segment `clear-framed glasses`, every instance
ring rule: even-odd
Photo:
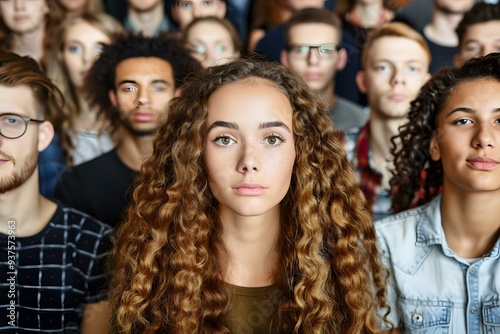
[[[16,139],[22,137],[26,132],[29,121],[30,122],[42,123],[44,120],[33,119],[26,117],[13,113],[2,113],[0,116],[0,135],[6,138],[11,139]]]
[[[312,49],[317,49],[318,54],[320,59],[327,59],[329,60],[334,58],[337,53],[341,48],[333,43],[326,43],[328,44],[314,45],[289,45],[287,48],[290,56],[297,59],[304,59],[308,58]]]

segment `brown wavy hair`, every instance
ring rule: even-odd
[[[207,177],[202,158],[209,98],[216,90],[230,83],[249,78],[261,78],[273,83],[286,95],[293,109],[293,128],[296,156],[290,188],[281,203],[281,222],[278,250],[280,260],[274,282],[284,292],[271,333],[378,333],[382,312],[388,312],[385,296],[386,272],[379,261],[373,224],[364,196],[359,189],[343,148],[324,106],[319,104],[305,82],[276,63],[239,58],[231,63],[208,69],[206,75],[193,75],[183,87],[181,96],[172,100],[166,120],[154,142],[154,152],[145,162],[125,221],[116,232],[116,243],[111,255],[111,284],[110,301],[113,308],[111,326],[113,333],[229,333],[222,323],[230,303],[230,294],[225,287],[222,275],[224,265],[217,254],[222,246],[221,227],[216,201],[207,184]]]
[[[460,68],[443,68],[437,73],[423,86],[419,95],[411,104],[410,111],[408,115],[408,122],[400,128],[399,135],[392,138],[393,145],[392,152],[395,163],[395,168],[390,182],[392,190],[392,209],[394,213],[427,203],[433,199],[441,190],[443,182],[443,170],[441,162],[432,160],[429,150],[429,145],[438,127],[438,115],[444,107],[455,87],[463,82],[488,78],[492,78],[500,81],[500,53],[493,53],[483,57],[474,58],[468,61]]]
[[[66,153],[76,145],[68,134],[68,130],[75,130],[74,121],[80,113],[80,108],[77,94],[71,81],[63,59],[63,51],[66,46],[65,42],[67,31],[72,27],[79,24],[86,23],[99,30],[111,40],[111,43],[115,43],[118,35],[123,34],[124,30],[120,23],[110,15],[100,12],[86,12],[80,15],[64,19],[52,37],[52,47],[48,61],[46,71],[48,75],[60,89],[65,97],[65,105],[63,109],[64,116],[61,126],[60,133],[62,137],[62,146],[67,159],[68,164],[72,165],[71,157]],[[99,114],[100,118],[104,118]]]

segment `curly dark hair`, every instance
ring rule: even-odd
[[[461,47],[463,42],[464,35],[466,34],[468,28],[473,25],[495,20],[500,20],[500,4],[496,4],[486,3],[482,1],[477,3],[472,7],[470,11],[466,12],[455,30],[457,34],[459,41],[459,47]]]
[[[157,37],[146,37],[140,34],[137,35],[130,33],[118,37],[115,43],[111,45],[104,45],[102,53],[100,57],[93,65],[90,70],[86,79],[87,95],[92,106],[97,106],[100,112],[110,119],[114,128],[118,123],[118,114],[114,112],[108,96],[108,91],[116,89],[115,84],[116,67],[121,62],[129,58],[148,57],[154,57],[166,60],[172,66],[175,83],[175,88],[179,88],[184,82],[186,78],[190,73],[200,71],[201,67],[198,61],[191,57],[188,50],[184,47],[181,41],[166,34],[161,34]]]
[[[429,151],[429,146],[438,126],[437,122],[439,113],[443,109],[455,87],[464,82],[486,78],[500,79],[500,53],[493,53],[486,56],[470,59],[460,68],[443,68],[437,73],[423,86],[419,95],[411,104],[408,122],[400,128],[400,134],[392,138],[392,151],[395,167],[392,178],[390,182],[392,190],[392,211],[397,212],[427,203],[439,193],[442,187],[443,179],[443,170],[441,162],[432,160]]]
[[[209,97],[218,89],[233,82],[254,78],[269,81],[287,97],[293,110],[292,125],[296,154],[290,188],[281,203],[280,235],[277,244],[280,260],[274,280],[276,286],[285,293],[277,308],[272,333],[380,333],[379,312],[388,311],[385,295],[387,273],[380,262],[374,228],[366,201],[358,186],[342,145],[326,111],[303,80],[287,71],[280,63],[239,59],[231,63],[209,68],[205,76],[194,76],[183,87],[182,94],[172,100],[167,118],[154,142],[154,151],[144,164],[125,221],[116,232],[116,242],[111,257],[111,277],[112,333],[229,333],[223,322],[231,297],[224,284],[224,264],[220,256],[222,227],[218,212],[218,204],[209,187],[202,154],[205,141]]]

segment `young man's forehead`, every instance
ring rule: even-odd
[[[409,38],[396,36],[384,36],[379,38],[372,43],[370,50],[367,50],[366,59],[368,63],[373,62],[380,61],[381,59],[392,60],[417,61],[427,63],[431,63],[426,51],[418,41]]]

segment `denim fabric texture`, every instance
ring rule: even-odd
[[[454,333],[458,334],[471,333],[500,333],[500,300],[499,296],[500,282],[499,240],[490,251],[478,259],[462,259],[448,246],[442,226],[440,208],[441,194],[427,205],[399,213],[375,222],[383,259],[390,272],[389,299],[392,310],[390,319],[406,333]]]

